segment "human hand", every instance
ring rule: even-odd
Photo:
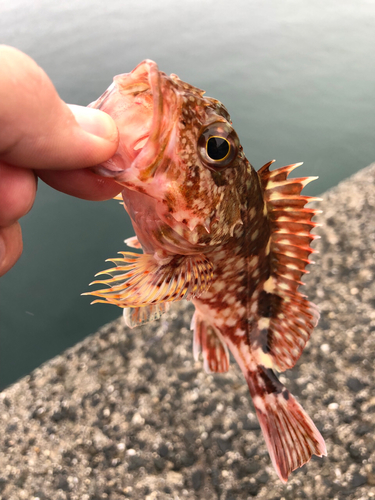
[[[113,156],[118,146],[118,131],[112,118],[99,110],[78,106],[69,106],[60,99],[51,81],[41,68],[29,57],[16,49],[0,45],[0,277],[4,274],[15,264],[22,252],[22,239],[21,230],[18,220],[31,210],[36,194],[38,177],[55,189],[80,198],[99,201],[112,198],[121,191],[121,186],[113,181],[96,175],[87,168],[107,160]]]

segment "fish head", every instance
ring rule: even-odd
[[[124,186],[123,196],[134,203],[152,206],[162,221],[175,231],[181,239],[199,247],[219,245],[232,236],[235,226],[242,223],[241,208],[246,202],[246,184],[251,167],[246,159],[227,110],[218,100],[204,96],[204,91],[182,81],[174,73],[169,76],[159,70],[155,62],[146,59],[130,73],[115,76],[113,83],[99,99],[90,105],[111,115],[118,126],[120,140],[117,152],[111,159],[95,168],[96,173],[111,177]]]

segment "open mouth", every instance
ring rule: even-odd
[[[106,112],[113,118],[117,125],[120,137],[119,147],[115,155],[109,161],[92,168],[96,173],[108,177],[118,178],[133,166],[137,168],[144,163],[143,159],[148,162],[157,157],[162,133],[161,129],[163,117],[163,98],[158,67],[153,61],[145,60],[130,73],[115,76],[112,84],[103,95],[89,106]]]

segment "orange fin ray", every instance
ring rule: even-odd
[[[272,180],[270,179],[267,184],[267,189],[272,191],[271,200],[285,199],[286,197],[290,197],[299,196],[302,189],[311,182],[319,178],[311,176],[312,177],[296,178],[289,179],[282,181]]]
[[[300,246],[288,245],[284,242],[279,243],[275,242],[273,244],[273,251],[275,255],[282,255],[287,258],[297,259],[303,261],[309,260],[309,255],[313,253],[318,253],[318,250],[313,249],[309,246]]]
[[[315,263],[314,262],[308,258],[304,258],[301,256],[293,256],[295,257],[285,255],[285,253],[283,252],[278,252],[274,249],[274,254],[280,263],[280,265],[287,265],[293,263],[301,269],[305,266]]]
[[[269,215],[270,219],[277,225],[278,222],[288,222],[291,224],[295,222],[302,224],[306,224],[315,227],[320,225],[312,221],[312,218],[316,215],[322,212],[313,208],[299,207],[292,207],[284,206],[279,208],[275,207],[273,211]]]
[[[265,172],[268,176],[268,177],[274,181],[277,180],[285,180],[290,173],[295,169],[301,166],[304,162],[300,162],[282,167],[269,172],[269,168],[275,161],[274,159],[266,164],[258,170],[258,176],[263,177]]]
[[[322,201],[322,199],[318,197],[308,196],[289,194],[282,194],[280,190],[280,192],[275,192],[270,199],[275,206],[280,210],[284,207],[299,208],[304,208],[305,204],[318,201]]]
[[[111,288],[98,290],[83,295],[92,295],[117,306],[125,308],[129,307],[136,308],[148,305],[185,299],[189,300],[198,296],[209,288],[213,277],[213,267],[209,260],[202,255],[188,256],[177,255],[170,258],[167,262],[162,264],[155,259],[153,255],[147,254],[138,254],[127,252],[120,252],[125,256],[121,259],[109,259],[122,264],[105,272],[113,277],[106,280],[99,280],[95,283],[107,285]]]
[[[281,372],[293,367],[299,358],[319,318],[318,310],[299,290],[302,277],[306,272],[306,266],[312,262],[309,258],[310,254],[316,252],[309,244],[319,236],[310,233],[317,224],[311,220],[318,211],[313,208],[305,208],[305,204],[318,199],[301,195],[301,191],[307,183],[315,179],[305,177],[288,179],[288,174],[302,164],[294,164],[269,172],[270,163],[262,167],[258,172],[264,193],[264,198],[271,230],[270,250],[271,258],[271,274],[264,286],[263,306],[259,312],[260,318],[251,335],[255,343],[262,347],[263,353],[259,352],[259,360],[267,358],[269,363]]]

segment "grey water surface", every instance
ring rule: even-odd
[[[212,1],[132,0],[95,0],[54,2],[45,0],[0,0],[0,42],[15,46],[33,57],[48,73],[62,98],[68,102],[85,105],[97,98],[109,85],[114,75],[129,71],[145,58],[154,59],[163,71],[176,73],[183,79],[201,88],[224,103],[228,109],[249,161],[257,168],[273,158],[277,158],[277,166],[298,161],[305,161],[299,173],[303,175],[318,175],[320,179],[305,189],[307,194],[317,195],[375,160],[375,2],[371,0],[281,0]],[[87,202],[64,195],[40,183],[35,207],[21,222],[24,238],[24,253],[17,265],[0,280],[0,388],[8,385],[44,361],[72,345],[121,313],[120,309],[107,305],[89,306],[90,298],[81,296],[96,272],[105,268],[104,260],[125,248],[123,239],[133,234],[128,217],[116,201]]]

